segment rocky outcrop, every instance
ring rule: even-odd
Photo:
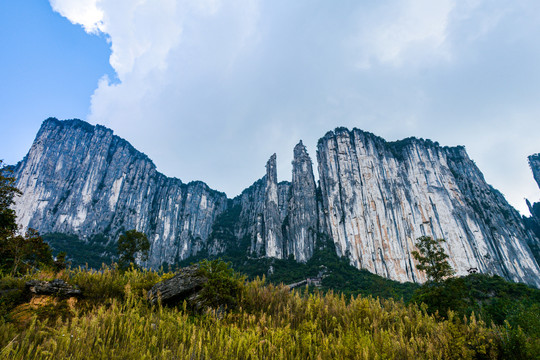
[[[372,134],[356,129],[339,128],[320,139],[317,150],[320,185],[316,186],[311,160],[302,142],[294,148],[292,182],[277,182],[276,154],[272,155],[266,165],[266,175],[232,200],[201,182],[186,183],[159,173],[149,159],[107,128],[90,125],[79,120],[61,121],[49,118],[43,124],[29,153],[15,168],[16,184],[23,193],[14,206],[22,228],[33,227],[44,233],[56,232],[74,234],[89,242],[97,235],[104,235],[113,242],[123,230],[133,229],[146,233],[151,242],[149,266],[157,267],[164,263],[173,263],[197,254],[215,255],[229,250],[257,257],[293,258],[304,263],[311,258],[319,236],[332,239],[339,255],[348,257],[352,265],[395,280],[422,282],[426,276],[417,270],[411,253],[415,248],[415,239],[423,235],[446,239],[445,249],[456,272],[463,276],[471,268],[477,268],[480,272],[500,275],[512,280],[540,286],[540,270],[530,248],[538,239],[500,193],[487,184],[478,168],[468,157],[463,147],[442,147],[431,141],[411,138],[396,142],[388,142]],[[530,162],[537,181],[540,177],[539,156],[533,156]]]
[[[501,194],[489,186],[476,166],[468,157],[463,147],[447,148],[432,142],[411,138],[391,144],[372,134],[355,129],[351,131],[339,128],[319,140],[317,153],[323,204],[330,235],[334,240],[338,253],[348,257],[355,266],[395,280],[422,282],[426,276],[416,268],[410,252],[415,249],[414,240],[423,235],[446,239],[445,248],[458,275],[466,275],[469,268],[477,268],[480,272],[497,274],[513,280],[540,285],[540,270],[527,245],[527,240],[535,235],[526,230],[517,212],[509,205]]]
[[[540,154],[535,154],[528,157],[530,167],[533,173],[534,178],[540,189]],[[540,227],[540,202],[535,202],[531,203],[528,199],[527,204],[533,219]]]
[[[270,257],[281,258],[283,257],[283,238],[281,226],[281,218],[279,208],[277,176],[276,161],[276,154],[273,154],[266,165],[266,180],[265,199],[263,215],[264,224],[265,254]]]
[[[311,160],[303,143],[301,141],[294,147],[294,156],[292,164],[292,181],[290,189],[290,197],[288,200],[288,215],[286,227],[288,231],[287,238],[287,253],[293,255],[294,259],[301,262],[305,262],[310,259],[313,253],[318,227],[318,210],[316,196],[316,187]]]
[[[189,301],[193,307],[197,308],[202,307],[197,300],[199,293],[208,279],[200,273],[199,265],[193,265],[181,269],[170,279],[164,280],[154,285],[147,293],[147,297],[151,304],[156,305],[160,300],[163,305],[176,305],[180,304],[185,300]]]
[[[540,153],[536,154],[535,154],[528,156],[529,164],[533,173],[534,178],[539,187],[540,187]]]
[[[251,248],[249,252],[256,256],[265,256],[279,258],[283,258],[285,254],[282,226],[283,222],[288,215],[287,200],[289,196],[290,183],[286,182],[277,183],[276,154],[272,154],[266,165],[267,173],[263,178],[257,181],[233,200],[233,205],[242,208],[235,231],[238,238],[250,237]]]
[[[528,243],[538,263],[540,263],[540,202],[535,202],[531,203],[527,198],[526,203],[530,212],[531,216],[529,217],[523,217],[523,220],[528,228],[536,234],[536,238],[528,241]],[[534,178],[540,189],[540,154],[535,154],[528,157],[530,167],[533,173]]]
[[[31,280],[26,282],[25,285],[26,289],[31,293],[35,295],[53,295],[62,297],[66,297],[79,296],[82,294],[80,289],[76,286],[68,284],[62,279],[55,279],[51,281],[47,281]]]
[[[112,130],[99,126],[94,126],[78,120],[62,121],[47,119],[43,124],[28,154],[15,168],[16,185],[24,194],[16,200],[15,208],[20,225],[24,228],[30,227],[38,229],[42,234],[56,232],[74,234],[87,240],[98,234],[105,234],[113,242],[123,230],[134,229],[146,233],[151,242],[149,265],[158,266],[165,262],[172,263],[195,254],[204,247],[215,217],[227,207],[227,195],[213,190],[201,182],[182,183],[179,179],[167,177],[157,171],[155,166],[147,156],[137,151],[126,141],[114,135]]]
[[[249,236],[251,240],[251,251],[254,255],[278,258],[288,258],[291,254],[296,261],[306,262],[312,255],[317,229],[317,216],[316,190],[311,161],[301,141],[295,148],[294,155],[292,184],[286,181],[277,183],[276,153],[272,155],[266,165],[267,174],[247,189],[238,197],[233,200],[234,204],[242,208],[238,222],[239,225],[236,230],[238,238]]]

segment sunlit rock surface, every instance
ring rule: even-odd
[[[415,249],[414,242],[419,236],[427,235],[448,240],[444,246],[458,275],[466,275],[469,268],[476,268],[483,273],[497,274],[513,280],[540,285],[539,268],[526,242],[535,235],[526,230],[517,211],[511,207],[500,193],[487,184],[478,168],[468,157],[463,147],[441,147],[436,143],[412,138],[390,143],[372,134],[355,129],[351,131],[341,128],[326,134],[319,142],[317,152],[322,195],[329,231],[339,254],[347,256],[355,266],[389,278],[401,281],[425,281],[424,274],[416,269],[411,253]]]
[[[146,233],[152,244],[149,264],[159,266],[164,262],[171,263],[197,253],[210,233],[215,216],[226,208],[227,199],[224,193],[214,191],[202,182],[183,183],[179,179],[167,177],[157,171],[155,166],[147,156],[137,151],[126,141],[114,135],[112,130],[99,126],[94,126],[78,120],[62,121],[48,119],[43,124],[28,154],[16,167],[17,186],[24,194],[16,200],[15,208],[20,225],[24,228],[30,227],[38,229],[42,233],[58,232],[74,234],[86,239],[96,234],[104,234],[114,241],[123,230],[134,229]]]
[[[179,179],[169,178],[159,173],[149,159],[107,128],[90,125],[79,120],[61,121],[49,118],[43,124],[28,154],[15,168],[18,186],[23,193],[14,206],[21,226],[37,228],[41,233],[58,232],[74,234],[88,240],[95,234],[104,234],[113,242],[122,231],[133,228],[146,233],[151,241],[151,255],[148,265],[156,267],[165,262],[172,263],[203,251],[212,254],[241,248],[253,257],[293,258],[304,263],[311,258],[319,234],[325,234],[335,242],[337,254],[347,257],[353,265],[395,280],[423,282],[426,277],[416,269],[411,253],[416,238],[425,235],[446,239],[446,250],[457,273],[462,276],[473,267],[484,273],[498,274],[512,280],[540,286],[540,270],[528,244],[536,244],[538,239],[500,193],[487,184],[478,168],[468,157],[463,147],[442,147],[431,141],[412,138],[390,143],[370,133],[340,128],[326,134],[318,143],[317,155],[320,184],[316,185],[311,160],[301,141],[293,150],[292,182],[278,182],[275,153],[266,163],[266,174],[234,199],[227,199],[225,194],[211,189],[202,182],[182,183]],[[540,168],[535,157],[530,163],[537,181],[540,177]]]
[[[288,205],[288,214],[286,226],[287,232],[287,254],[291,254],[296,261],[305,262],[310,259],[313,253],[318,227],[318,210],[316,196],[316,187],[311,160],[302,141],[294,147],[294,157],[292,163],[292,180]]]

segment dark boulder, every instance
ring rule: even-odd
[[[160,282],[154,285],[148,292],[148,299],[151,304],[157,304],[160,298],[163,305],[176,305],[182,303],[185,299],[193,308],[199,308],[202,306],[199,294],[207,280],[207,278],[200,273],[198,265],[191,265],[191,266],[180,269],[174,277]]]
[[[51,281],[46,281],[32,280],[25,283],[26,288],[32,293],[38,295],[50,295],[70,297],[75,296],[81,296],[81,290],[76,286],[68,284],[63,280],[59,279],[56,279]]]

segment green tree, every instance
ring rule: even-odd
[[[52,261],[52,257],[50,249],[47,243],[45,243],[36,230],[29,228],[25,235],[21,235],[17,233],[16,212],[9,207],[14,204],[14,197],[21,194],[20,190],[15,187],[15,179],[11,170],[5,167],[0,159],[0,270],[13,274],[23,273],[32,268],[45,264],[49,265]]]
[[[119,237],[118,243],[119,265],[120,269],[127,269],[131,263],[135,264],[136,259],[138,258],[142,261],[146,261],[149,255],[150,243],[146,235],[133,229],[127,231]]]
[[[12,171],[4,166],[2,160],[0,160],[0,237],[6,237],[11,235],[16,232],[17,228],[16,221],[16,215],[14,210],[10,209],[10,207],[14,202],[14,196],[22,194],[15,186],[15,179],[13,176]]]
[[[58,253],[54,262],[54,266],[56,270],[56,271],[60,271],[66,269],[68,262],[66,259],[67,257],[67,253],[64,251],[62,251]]]
[[[200,293],[203,306],[214,308],[218,308],[221,306],[225,306],[230,309],[236,307],[242,288],[245,278],[235,273],[231,266],[231,263],[227,263],[219,259],[209,261],[205,259],[199,263],[199,271],[201,275],[208,279]]]
[[[417,239],[416,246],[419,251],[412,251],[412,255],[418,262],[416,268],[425,272],[429,281],[433,281],[437,283],[441,282],[444,279],[451,276],[455,273],[451,266],[447,260],[449,256],[445,252],[441,244],[446,241],[443,239],[434,239],[429,236],[422,236]]]
[[[3,267],[10,271],[12,275],[23,273],[33,268],[38,268],[44,265],[52,265],[52,254],[49,245],[43,240],[35,229],[29,228],[24,236],[20,235],[9,236],[1,244],[3,256],[2,263]]]

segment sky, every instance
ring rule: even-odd
[[[539,202],[540,193],[527,163],[527,156],[540,151],[540,2],[536,0],[384,0],[380,1],[264,0],[8,0],[0,2],[0,125],[0,159],[11,165],[24,158],[43,120],[51,116],[60,119],[77,118],[109,127],[151,158],[161,173],[188,181],[201,180],[232,198],[265,174],[265,161],[277,152],[279,180],[290,180],[293,146],[301,139],[316,164],[316,141],[328,131],[341,126],[369,131],[391,141],[413,136],[427,138],[447,146],[464,145],[491,185],[500,190],[514,207],[528,215],[524,198]]]

